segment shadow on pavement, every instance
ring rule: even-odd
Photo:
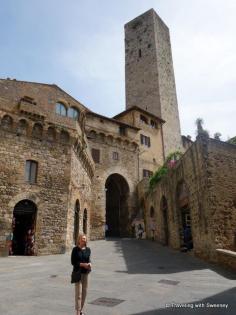
[[[220,267],[203,261],[196,257],[195,257],[188,253],[184,253],[176,251],[152,241],[146,240],[127,239],[115,238],[108,238],[105,240],[115,242],[116,251],[124,257],[127,267],[127,271],[115,271],[117,272],[133,274],[166,274],[205,269],[210,269],[224,277],[232,280],[236,279],[236,275]]]
[[[203,300],[199,301],[184,303],[182,305],[187,307],[168,307],[161,309],[157,309],[149,311],[138,313],[134,313],[130,315],[165,315],[174,314],[178,315],[187,314],[192,315],[190,314],[205,315],[225,315],[229,314],[232,315],[236,314],[236,288],[231,289],[227,290],[215,295],[209,297]],[[224,304],[228,304],[227,308],[218,306],[212,307],[215,303],[217,305]],[[198,308],[196,305],[202,306]]]

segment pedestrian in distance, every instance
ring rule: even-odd
[[[138,228],[138,238],[141,239],[142,239],[144,230],[141,223],[140,225],[139,223]]]
[[[150,228],[152,241],[156,240],[155,239],[155,233],[156,227],[154,222],[153,219],[150,223]]]
[[[76,315],[84,315],[83,310],[82,312],[85,302],[87,293],[88,283],[88,277],[91,270],[91,261],[90,259],[91,255],[91,251],[87,244],[87,238],[85,234],[80,234],[76,245],[73,249],[71,255],[71,263],[73,266],[73,270],[71,278],[71,282],[75,284],[75,305]]]

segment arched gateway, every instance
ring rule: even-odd
[[[112,237],[119,237],[128,235],[128,205],[129,187],[127,182],[125,178],[116,173],[109,176],[106,181],[105,185],[106,195],[106,222],[107,230],[106,235]]]
[[[13,240],[12,249],[13,255],[34,255],[34,248],[35,230],[36,222],[37,208],[34,202],[30,200],[25,199],[17,203],[14,208],[13,215]]]

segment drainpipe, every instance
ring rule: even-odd
[[[161,126],[161,137],[162,141],[163,155],[163,164],[165,160],[165,154],[164,145],[163,132],[162,123]]]

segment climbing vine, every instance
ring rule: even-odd
[[[165,160],[164,164],[156,171],[150,179],[149,182],[149,190],[153,190],[153,189],[160,180],[168,173],[169,169],[173,168],[176,164],[183,154],[183,153],[179,151],[175,151],[175,152],[169,154]]]

